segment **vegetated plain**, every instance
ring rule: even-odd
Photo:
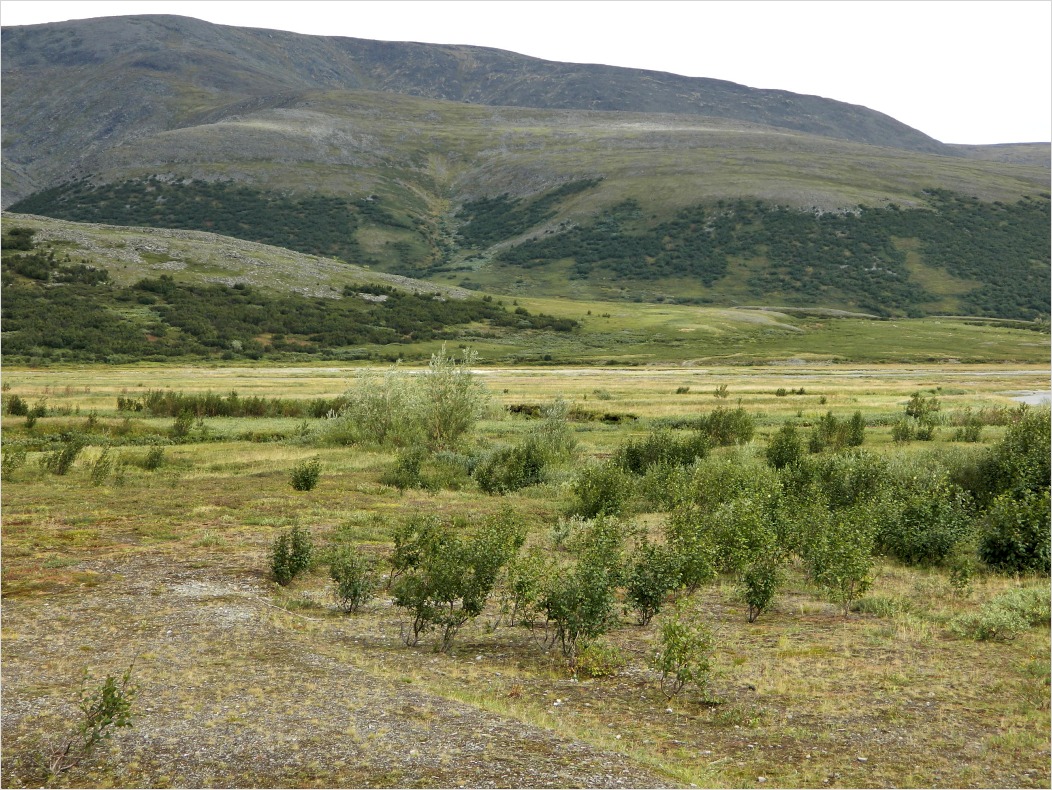
[[[132,728],[119,732],[90,762],[53,780],[68,786],[662,786],[873,786],[1040,787],[1049,785],[1048,569],[997,574],[977,556],[999,513],[988,501],[1000,479],[985,459],[1015,459],[1015,482],[1043,473],[1031,466],[1043,451],[1047,491],[1047,412],[1017,410],[1013,393],[1048,389],[1048,364],[832,365],[799,361],[791,364],[685,367],[479,368],[469,378],[484,410],[455,443],[423,452],[414,470],[412,446],[380,441],[375,425],[338,417],[364,390],[384,388],[382,374],[336,365],[169,365],[4,367],[3,607],[4,785],[39,784],[31,758],[76,716],[73,704],[84,668],[96,679],[131,666],[139,689]],[[639,542],[665,546],[679,507],[696,508],[715,535],[764,511],[792,534],[837,497],[858,496],[871,485],[891,496],[868,567],[871,586],[835,603],[805,546],[786,553],[776,596],[752,624],[741,591],[742,569],[718,563],[696,588],[666,592],[652,621],[642,626],[628,588],[619,584],[602,633],[565,655],[539,613],[510,613],[517,574],[502,575],[478,617],[470,618],[441,652],[441,628],[407,648],[412,611],[394,603],[412,569],[350,614],[338,606],[328,571],[341,545],[376,563],[385,582],[407,522],[423,516],[450,522],[464,539],[491,524],[516,523],[525,538],[520,557],[548,556],[567,570],[581,565],[584,535],[611,519],[625,538],[620,558],[631,567]],[[707,684],[667,699],[650,659],[666,623],[693,619],[711,630]],[[546,436],[562,446],[531,484],[492,494],[494,452]],[[275,540],[295,526],[310,532],[315,546],[312,566],[284,587],[270,576]],[[583,478],[617,466],[622,490],[618,511],[592,521],[568,518],[590,500]],[[648,447],[685,447],[704,428],[709,439],[701,458],[633,470]],[[788,423],[798,428],[803,458],[778,472],[767,452]],[[1002,601],[1045,592],[1045,614],[1037,626],[1005,618]],[[205,416],[258,403],[283,402],[279,417]],[[321,473],[312,490],[294,490],[289,472],[316,457]],[[859,412],[864,424],[861,447],[846,448],[836,428]],[[901,540],[913,534],[933,537],[934,553],[921,563]],[[387,379],[405,389],[435,373],[431,367]],[[84,445],[60,475],[55,453],[73,442]],[[926,421],[933,431],[926,442],[902,435]],[[726,446],[714,439],[718,425],[740,431]],[[799,490],[811,491],[815,502],[782,507]],[[799,489],[808,476],[842,485]],[[313,418],[308,405],[328,403],[334,411]]]

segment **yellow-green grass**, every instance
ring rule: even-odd
[[[617,766],[641,785],[655,782],[723,786],[1048,786],[1048,628],[1031,629],[1010,643],[975,642],[952,635],[947,623],[1013,586],[1047,584],[1047,580],[980,576],[966,597],[956,597],[945,573],[880,562],[868,597],[885,602],[845,618],[794,570],[772,610],[750,626],[729,579],[703,588],[689,604],[717,633],[711,705],[693,692],[666,703],[646,662],[663,615],[643,628],[627,613],[607,639],[621,648],[628,664],[611,678],[571,678],[558,651],[544,652],[538,631],[500,625],[496,603],[458,636],[452,655],[433,653],[430,639],[409,650],[399,640],[401,617],[384,590],[357,615],[342,615],[333,606],[325,564],[283,590],[267,579],[268,552],[275,537],[294,524],[310,529],[320,549],[335,537],[354,540],[380,560],[390,551],[393,524],[420,511],[480,517],[508,504],[528,519],[531,543],[540,543],[569,503],[570,469],[546,485],[503,497],[487,497],[470,485],[459,491],[401,493],[378,482],[396,453],[388,449],[235,440],[244,431],[290,433],[302,420],[205,419],[211,439],[167,446],[165,465],[153,472],[129,466],[124,484],[91,485],[90,468],[101,448],[88,447],[66,477],[45,474],[31,459],[3,485],[4,784],[35,781],[26,766],[35,733],[53,734],[65,726],[83,667],[99,674],[122,671],[133,658],[142,689],[134,728],[118,735],[97,761],[61,780],[70,785],[448,786],[452,784],[604,784],[587,766]],[[1048,389],[1047,367],[1015,365],[836,366],[812,365],[686,368],[483,369],[483,380],[496,405],[550,402],[560,395],[581,408],[639,416],[635,424],[574,423],[585,456],[607,453],[660,418],[695,416],[739,403],[759,418],[759,433],[745,453],[758,453],[780,422],[861,411],[873,423],[899,415],[912,392],[935,390],[944,412],[1011,405],[1010,391]],[[81,412],[39,419],[37,432],[83,427],[92,409],[101,424],[117,425],[116,397],[162,388],[300,398],[331,397],[351,387],[356,368],[102,367],[4,371],[5,393]],[[866,449],[896,455],[959,449],[944,425],[934,442],[894,447],[885,424],[868,429]],[[495,411],[480,424],[472,445],[483,448],[520,437],[530,423]],[[287,482],[292,465],[317,454],[324,465],[317,489],[297,493]],[[3,417],[4,442],[26,439],[25,417]],[[130,415],[145,433],[164,433],[174,421]],[[657,535],[664,514],[637,517]],[[981,447],[996,441],[1000,428],[988,426]],[[141,455],[145,447],[119,447],[113,451]],[[779,387],[806,394],[776,396]]]

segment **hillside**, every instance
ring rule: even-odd
[[[212,25],[183,17],[143,16],[3,29],[4,202],[13,211],[85,222],[211,231],[430,281],[502,294],[724,305],[789,305],[897,315],[964,314],[1028,320],[1049,313],[1048,145],[945,146],[878,113],[839,102],[706,80],[598,66],[550,63],[496,50],[317,37]]]
[[[65,177],[85,158],[146,134],[209,123],[250,110],[281,106],[306,91],[367,90],[494,106],[689,114],[732,119],[878,145],[952,155],[949,148],[881,113],[846,103],[781,91],[754,89],[724,81],[596,65],[554,63],[494,49],[376,41],[214,25],[187,17],[147,15],[97,19],[3,29],[5,165],[15,165],[8,187],[16,198]],[[48,137],[48,162],[43,162],[33,148]]]
[[[762,310],[519,297],[512,300],[375,272],[334,260],[199,231],[115,227],[4,213],[2,350],[5,364],[51,365],[55,363],[220,360],[295,363],[367,360],[426,359],[444,344],[474,347],[485,363],[554,365],[747,364],[779,360],[928,362],[932,360],[1041,362],[1047,359],[1047,324],[934,319],[878,320],[867,314],[790,308]]]

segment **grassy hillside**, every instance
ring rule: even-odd
[[[765,310],[522,296],[510,298],[433,285],[283,249],[195,231],[110,227],[5,213],[5,238],[17,227],[35,230],[36,251],[4,249],[4,360],[46,364],[76,360],[129,361],[152,357],[298,360],[426,358],[445,342],[477,348],[486,363],[570,364],[749,363],[791,359],[818,361],[1048,361],[1047,326],[1025,322],[984,323],[968,319],[880,320],[863,314],[786,308]],[[402,291],[419,292],[424,298],[400,297]],[[366,300],[386,294],[384,303]]]
[[[300,35],[288,32],[216,25],[180,16],[140,15],[3,28],[4,131],[4,207],[34,191],[52,186],[89,165],[91,158],[147,135],[212,124],[266,108],[282,108],[309,91],[364,90],[489,106],[701,115],[735,120],[877,145],[956,156],[959,152],[877,111],[843,102],[773,90],[754,89],[724,81],[605,66],[557,63],[492,49]]]

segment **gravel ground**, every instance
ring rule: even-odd
[[[134,660],[134,677],[140,688],[133,727],[119,732],[92,763],[66,773],[58,782],[71,786],[279,787],[283,786],[516,787],[669,787],[668,780],[645,772],[624,757],[564,738],[544,729],[430,694],[403,680],[380,676],[317,651],[310,619],[278,611],[269,601],[267,583],[260,577],[246,579],[221,568],[190,568],[142,555],[118,564],[88,563],[77,570],[99,574],[77,593],[5,600],[3,607],[3,786],[14,787],[41,781],[27,765],[39,735],[68,729],[83,667],[89,667],[95,686],[106,673],[118,674]]]

